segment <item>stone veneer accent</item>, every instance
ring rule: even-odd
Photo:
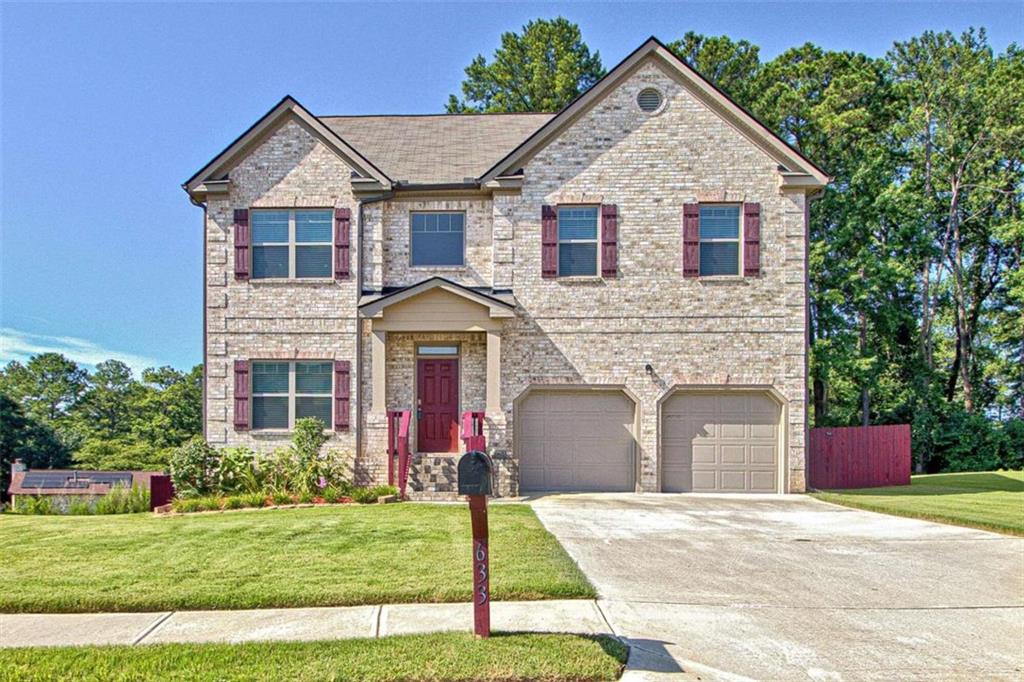
[[[231,422],[232,389],[231,364],[235,358],[318,358],[353,360],[352,424],[361,430],[362,455],[356,463],[357,480],[378,483],[386,478],[384,415],[370,414],[370,320],[357,320],[357,278],[344,282],[234,282],[232,267],[232,209],[243,207],[352,207],[354,227],[362,225],[362,249],[352,249],[352,273],[360,273],[364,289],[408,285],[437,274],[467,285],[512,288],[518,304],[516,319],[506,320],[502,340],[502,414],[488,415],[488,444],[499,462],[501,493],[516,494],[513,401],[531,384],[612,384],[625,386],[639,401],[640,487],[651,492],[658,489],[658,404],[674,387],[685,385],[754,385],[774,388],[787,402],[788,491],[804,490],[805,359],[805,195],[778,190],[778,164],[654,63],[648,61],[526,163],[523,190],[497,190],[490,196],[395,199],[358,206],[350,191],[350,167],[294,120],[279,128],[232,170],[229,196],[210,199],[206,220],[207,365],[206,431],[211,443],[271,449],[288,436],[234,431]],[[719,200],[761,202],[761,277],[683,279],[681,271],[681,213],[684,202]],[[545,280],[540,275],[540,206],[562,202],[616,203],[619,215],[618,277]],[[387,407],[412,407],[413,349],[416,339],[463,343],[461,409],[484,408],[484,334],[389,334],[387,349]],[[408,215],[411,210],[466,210],[467,264],[461,271],[408,268]],[[414,460],[414,485],[425,496],[450,494],[451,466],[446,457],[430,457]],[[634,98],[645,86],[661,90],[666,104],[654,116],[639,111]],[[334,435],[329,446],[355,453],[356,430]],[[655,368],[653,378],[643,370],[648,362]]]

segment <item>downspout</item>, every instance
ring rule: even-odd
[[[804,438],[805,460],[805,491],[810,489],[810,443],[809,404],[810,397],[809,388],[810,382],[809,367],[810,345],[810,296],[809,273],[810,221],[810,206],[812,201],[823,198],[825,191],[823,187],[805,195],[804,220],[805,239],[804,250],[804,268],[805,272],[804,287],[805,304],[804,357]]]
[[[356,438],[355,459],[356,463],[362,460],[364,431],[363,424],[364,401],[362,400],[363,380],[363,360],[362,321],[358,312],[358,302],[363,290],[363,241],[364,209],[365,205],[388,200],[394,196],[394,191],[388,191],[376,196],[358,200],[357,205],[356,250],[357,254],[356,263],[356,288],[355,315],[356,337],[355,347],[356,351]]]
[[[206,241],[207,217],[207,204],[196,200],[187,189],[186,185],[181,186],[188,193],[189,199],[192,204],[203,209],[202,237],[201,241],[202,245],[202,324],[203,328],[202,339],[202,381],[201,385],[202,415],[202,432],[203,440],[207,441],[207,376],[208,372],[207,353],[207,255]]]

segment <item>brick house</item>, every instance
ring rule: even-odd
[[[549,490],[798,492],[805,488],[808,204],[830,178],[651,38],[558,114],[383,116],[315,116],[288,96],[183,185],[193,201],[204,208],[205,435],[212,444],[270,449],[284,442],[296,417],[317,415],[333,428],[328,446],[351,454],[359,480],[387,481],[389,412],[410,411],[411,491],[423,497],[452,495],[462,413],[483,412],[484,433],[503,495]]]

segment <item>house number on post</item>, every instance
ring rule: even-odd
[[[490,458],[484,452],[474,451],[466,454],[460,459],[458,467],[458,487],[460,495],[467,495],[471,515],[473,563],[473,581],[474,631],[477,637],[489,638],[490,630],[489,552],[488,540],[487,495],[491,495],[491,485],[492,471]]]

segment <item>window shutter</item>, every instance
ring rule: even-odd
[[[248,280],[250,275],[249,264],[250,238],[249,215],[248,209],[234,209],[234,240],[235,262],[235,279],[241,281]]]
[[[601,244],[601,254],[602,276],[612,278],[617,277],[617,206],[613,204],[602,205]]]
[[[335,361],[334,366],[334,431],[348,431],[350,427],[350,361]]]
[[[744,211],[744,248],[743,252],[744,276],[757,278],[760,274],[760,203],[745,203],[743,207]]]
[[[249,372],[249,362],[245,360],[235,360],[234,365],[234,426],[236,431],[244,431],[249,429],[249,389],[250,385]]]
[[[557,214],[554,206],[544,205],[542,209],[541,235],[542,239],[542,278],[555,278],[557,274]]]
[[[683,276],[690,278],[699,276],[699,226],[700,222],[699,211],[699,204],[687,202],[684,206],[683,215]]]
[[[335,208],[335,221],[334,244],[335,248],[334,265],[335,280],[347,280],[350,276],[350,222],[351,212],[349,208]]]

